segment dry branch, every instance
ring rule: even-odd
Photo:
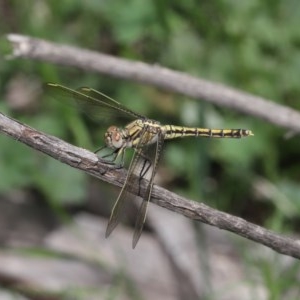
[[[282,236],[273,232],[234,216],[214,209],[206,205],[184,198],[158,186],[154,186],[153,192],[151,201],[160,206],[181,214],[191,219],[197,220],[224,230],[230,231],[236,234],[264,245],[280,253],[291,256],[296,258],[300,258],[300,241],[292,238]],[[91,175],[118,186],[121,186],[124,181],[126,174],[125,169],[115,169],[108,165],[100,161],[96,155],[87,150],[73,146],[55,137],[43,133],[21,123],[0,113],[0,132],[17,140],[60,161],[73,167],[82,170]],[[142,181],[142,195],[145,187],[145,181]],[[137,189],[133,193],[138,194]]]
[[[300,114],[292,109],[272,102],[222,85],[209,82],[192,76],[155,65],[150,65],[143,63],[126,60],[99,53],[67,46],[63,46],[37,39],[15,34],[10,34],[6,37],[13,45],[13,53],[10,58],[22,57],[80,68],[129,80],[145,83],[212,103],[230,108],[265,120],[269,122],[296,132],[300,132]],[[206,205],[186,199],[155,185],[151,201],[160,206],[181,214],[185,216],[231,232],[264,245],[280,253],[295,257],[300,259],[300,240],[285,237],[226,213],[213,209]],[[115,169],[99,160],[96,155],[84,149],[73,146],[55,137],[47,135],[7,117],[0,113],[0,131],[9,136],[68,165],[82,170],[91,175],[118,186],[123,184],[126,174],[124,169]]]
[[[43,40],[17,34],[8,34],[7,39],[11,42],[13,49],[13,54],[9,58],[21,57],[50,62],[60,65],[70,66],[79,68],[116,77],[152,85],[167,90],[205,101],[239,111],[262,119],[281,127],[291,130],[296,133],[300,132],[300,113],[290,108],[273,102],[264,98],[256,96],[219,84],[214,83],[156,65],[150,65],[145,63],[127,60],[100,53],[82,49],[53,43]]]

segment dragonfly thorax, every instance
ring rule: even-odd
[[[147,119],[148,120],[141,119],[137,119],[128,124],[125,128],[119,128],[116,126],[110,126],[107,130],[105,134],[105,142],[107,146],[112,149],[116,149],[135,148],[142,147],[152,144],[156,142],[158,137],[158,133],[162,130],[159,122],[153,120]]]

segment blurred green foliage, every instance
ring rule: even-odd
[[[205,1],[140,1],[136,0],[122,1],[73,0],[61,1],[12,1],[2,1],[0,13],[1,22],[0,35],[14,32],[99,51],[118,56],[162,65],[259,95],[296,109],[300,109],[300,30],[300,2],[295,0],[251,0],[239,1],[227,0]],[[227,128],[248,128],[254,131],[254,137],[236,141],[228,140],[186,139],[166,143],[162,165],[165,169],[163,181],[167,187],[201,201],[208,200],[210,204],[257,222],[282,230],[288,222],[290,230],[296,230],[299,223],[299,179],[299,136],[284,139],[285,133],[282,129],[239,113],[173,94],[158,91],[153,88],[68,68],[56,66],[36,61],[19,60],[1,61],[0,76],[1,110],[35,127],[92,150],[101,145],[104,128],[82,118],[78,112],[43,100],[39,90],[31,93],[38,98],[33,104],[35,108],[31,111],[13,108],[8,98],[9,88],[17,76],[25,77],[28,84],[34,83],[41,87],[44,82],[58,82],[73,88],[80,86],[90,86],[103,92],[141,113],[165,123]],[[85,176],[5,137],[0,136],[0,192],[6,192],[10,189],[32,186],[38,189],[50,199],[57,201],[83,199]],[[5,42],[1,40],[0,49],[6,49]]]
[[[195,1],[182,2],[178,1],[115,1],[111,3],[88,0],[90,1],[26,1],[4,1],[1,12],[2,23],[1,34],[17,32],[100,51],[123,57],[164,65],[231,86],[298,108],[300,61],[299,51],[300,33],[296,28],[299,22],[299,4],[296,0],[282,1],[219,1],[199,3]],[[278,185],[284,182],[286,197],[294,196],[299,175],[294,170],[298,159],[296,155],[297,136],[285,141],[282,130],[258,120],[203,103],[196,103],[177,95],[160,92],[148,87],[138,86],[134,83],[72,69],[29,60],[2,61],[0,90],[5,100],[10,84],[18,75],[38,85],[48,81],[61,83],[74,88],[84,85],[91,86],[104,92],[143,114],[163,122],[196,126],[249,128],[255,132],[255,137],[238,141],[220,141],[188,139],[167,143],[163,163],[176,184],[172,187],[196,199],[218,199],[217,203],[228,203],[251,198],[251,186],[257,173]],[[2,104],[2,108],[33,126],[66,139],[78,145],[92,149],[100,144],[104,129],[88,120],[84,122],[78,113],[55,104],[51,105],[48,100],[41,103],[33,103],[39,107],[32,112],[12,109],[9,101]],[[1,146],[2,157],[9,157],[10,172],[5,164],[0,170],[17,174],[6,177],[1,184],[2,191],[30,184],[37,185],[48,195],[49,191],[45,184],[37,183],[35,178],[22,180],[24,172],[37,173],[34,161],[38,155],[20,145],[13,148],[7,138],[1,137]],[[77,175],[64,176],[57,164],[58,172],[66,179],[58,180],[63,196],[72,179],[79,180]],[[1,49],[5,48],[5,41],[1,39]],[[36,91],[38,102],[43,97]],[[293,154],[294,160],[289,160],[290,150]],[[229,185],[233,182],[237,195]],[[281,146],[285,142],[284,152]],[[38,160],[47,160],[40,156]],[[18,150],[23,153],[18,157]]]

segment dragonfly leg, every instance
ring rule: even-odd
[[[104,158],[112,156],[111,163],[115,165],[117,169],[118,168],[123,168],[124,166],[124,158],[125,148],[118,148],[120,149],[116,149],[111,153],[102,157],[103,158]],[[120,163],[117,164],[116,162],[119,156],[120,158]]]
[[[116,149],[107,154],[103,155],[104,156],[99,157],[99,160],[104,163],[111,165],[115,165],[117,169],[118,168],[122,168],[124,165],[124,152],[125,152],[123,148],[119,149]],[[105,149],[107,149],[112,150],[107,147],[107,146],[103,146],[100,148],[93,152],[96,153],[97,153]],[[121,156],[121,160],[120,164],[117,164],[115,163],[117,159],[120,155]]]
[[[117,157],[117,152],[115,151],[112,152],[101,157],[104,159],[111,157],[111,162],[114,163]]]
[[[117,156],[118,150],[117,148],[116,150],[114,150],[107,154],[102,156],[102,158],[105,158],[112,157],[111,161],[114,162]],[[108,147],[101,147],[101,148],[94,152],[94,153],[98,153],[100,151],[106,149],[108,149]]]
[[[105,158],[112,157],[111,162],[114,162],[115,161],[119,151],[119,149],[116,149],[107,154],[103,156],[100,157]],[[103,150],[107,149],[112,150],[106,146],[103,146],[99,148],[94,151],[95,155],[96,154]]]
[[[101,147],[96,149],[94,152],[96,154],[102,150],[108,147],[104,146],[101,146]]]

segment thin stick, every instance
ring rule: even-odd
[[[187,217],[234,233],[238,235],[264,245],[280,253],[300,259],[300,240],[286,237],[246,221],[242,218],[236,217],[209,207],[209,206],[184,198],[158,186],[154,186],[151,201],[160,206],[183,215]],[[116,169],[100,161],[95,154],[87,150],[73,146],[55,137],[45,134],[0,113],[0,131],[10,137],[73,167],[84,171],[89,174],[114,185],[121,186],[124,182],[126,175],[125,169]],[[142,183],[141,197],[144,194],[146,185],[145,179]],[[133,193],[138,194],[137,188]]]
[[[264,98],[256,96],[222,85],[188,75],[184,73],[165,68],[158,65],[150,65],[145,63],[127,60],[100,53],[73,47],[60,45],[43,40],[17,34],[8,34],[7,39],[11,42],[13,49],[13,54],[9,56],[10,59],[20,57],[50,62],[60,65],[65,65],[84,69],[90,72],[95,72],[109,75],[111,76],[148,84],[167,90],[185,95],[193,98],[200,99],[218,105],[239,111],[246,114],[254,116],[297,133],[300,132],[300,113],[290,108],[273,102]]]

